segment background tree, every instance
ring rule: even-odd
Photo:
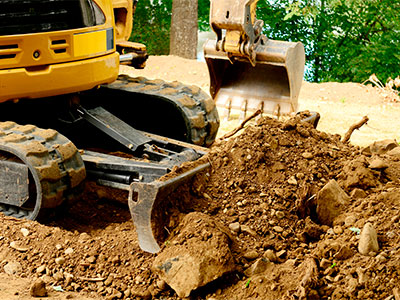
[[[306,79],[310,81],[347,81],[362,82],[374,73],[380,78],[384,80],[388,78],[397,76],[399,72],[400,60],[399,52],[400,24],[399,14],[400,8],[400,2],[388,0],[316,0],[274,1],[260,1],[258,8],[258,17],[264,20],[266,27],[265,34],[271,38],[295,41],[302,41],[305,46],[307,58]]]
[[[305,45],[307,62],[305,78],[309,81],[319,82],[324,81],[345,81],[364,82],[373,72],[383,81],[390,77],[394,78],[399,75],[400,63],[400,1],[385,0],[261,0],[258,3],[257,18],[264,20],[264,34],[271,39],[291,41],[301,41]],[[169,31],[171,20],[172,0],[153,1],[149,0],[139,0],[134,20],[134,34],[132,39],[147,44],[150,55],[169,54]],[[201,30],[209,30],[209,0],[200,0],[198,4],[198,25]],[[189,21],[193,21],[193,17],[188,17]]]
[[[155,1],[149,0],[139,0],[136,9],[133,21],[133,28],[130,40],[133,41],[142,43],[146,45],[148,53],[152,55],[167,55],[169,52],[170,30],[172,5],[172,0]]]
[[[173,0],[171,23],[170,40],[170,54],[180,56],[185,58],[194,59],[197,57],[198,25],[198,0]]]

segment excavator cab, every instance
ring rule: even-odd
[[[231,110],[241,110],[241,118],[245,117],[247,112],[260,110],[265,113],[277,115],[290,114],[296,112],[298,104],[298,98],[303,77],[305,61],[304,46],[299,42],[290,42],[270,40],[262,34],[263,21],[256,19],[256,5],[258,0],[222,1],[211,0],[210,24],[217,37],[216,39],[207,41],[204,47],[204,54],[210,74],[210,93],[219,107],[223,108],[222,117],[229,118]]]

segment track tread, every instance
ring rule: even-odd
[[[179,107],[188,123],[189,133],[188,141],[201,146],[209,146],[214,142],[220,123],[216,106],[213,100],[200,88],[194,85],[190,86],[184,84],[176,81],[172,82],[167,82],[160,79],[152,80],[142,77],[131,77],[127,75],[120,75],[118,79],[113,83],[106,86],[109,88],[123,90],[136,93],[149,95],[154,97],[163,98]]]
[[[42,129],[32,125],[27,125],[21,126],[13,122],[0,122],[0,127],[6,135],[0,136],[0,150],[9,152],[17,156],[34,169],[37,176],[34,180],[39,180],[42,191],[42,198],[36,197],[35,210],[29,210],[6,204],[1,205],[3,213],[16,217],[23,215],[29,219],[36,219],[44,209],[57,207],[66,199],[68,199],[77,192],[76,190],[84,179],[86,175],[84,164],[76,147],[65,137],[54,130]]]

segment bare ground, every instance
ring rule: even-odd
[[[233,223],[239,223],[241,230],[229,233],[229,246],[237,271],[194,293],[192,299],[392,299],[398,298],[400,252],[398,247],[400,230],[398,225],[400,184],[398,178],[399,158],[391,155],[362,153],[360,146],[368,145],[377,140],[398,138],[400,104],[388,98],[375,88],[352,83],[344,84],[335,83],[315,84],[304,83],[300,98],[300,109],[316,110],[322,115],[318,130],[296,122],[283,123],[273,119],[261,119],[239,135],[215,145],[209,156],[213,168],[205,177],[200,176],[190,185],[179,189],[179,198],[188,205],[177,216],[179,221],[189,211],[201,212],[221,223],[221,227],[230,228]],[[46,224],[1,217],[0,258],[0,269],[11,263],[17,263],[15,275],[0,274],[0,299],[32,299],[28,290],[35,278],[42,277],[47,284],[50,299],[158,299],[177,299],[177,294],[151,271],[155,256],[140,251],[130,216],[126,205],[104,199],[104,194],[88,185],[86,195],[63,216]],[[208,85],[208,73],[204,63],[172,57],[150,57],[147,68],[139,71],[122,67],[123,72],[135,75],[199,85],[207,91]],[[326,225],[318,214],[314,196],[333,178],[350,197],[345,207],[337,210],[339,214],[334,216],[332,224]],[[187,230],[178,226],[176,221],[169,224],[171,230],[176,229],[163,248],[163,252],[173,245],[189,243],[198,245],[199,250],[210,235],[206,229],[198,233],[194,225]],[[361,230],[366,223],[371,223],[377,231],[379,250],[365,255],[359,254],[357,229]],[[343,135],[353,123],[357,122],[367,114],[370,122],[352,135],[351,142],[354,146],[341,143],[338,137],[323,132]],[[262,257],[270,260],[259,273],[251,273],[250,267]],[[236,126],[241,121],[234,120],[222,124],[220,135]],[[181,241],[183,232],[187,238]]]

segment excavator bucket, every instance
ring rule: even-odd
[[[221,51],[215,51],[213,45],[216,41],[208,41],[205,47],[205,57],[208,67],[210,75],[210,93],[216,102],[217,106],[223,108],[223,112],[221,117],[229,117],[231,110],[241,110],[241,118],[245,118],[247,112],[255,111],[259,109],[265,113],[278,115],[281,114],[289,114],[297,111],[299,91],[302,83],[304,68],[304,48],[302,44],[282,41],[267,40],[265,44],[261,44],[255,49],[256,55],[256,62],[254,67],[247,59],[230,61],[228,54]]]
[[[245,118],[246,112],[260,110],[266,113],[278,115],[294,113],[297,109],[298,99],[303,77],[305,61],[305,54],[303,45],[299,42],[288,42],[271,40],[261,34],[263,22],[256,19],[255,14],[257,0],[240,0],[233,3],[213,0],[211,4],[210,17],[210,23],[217,36],[216,40],[208,40],[204,47],[204,54],[210,74],[210,92],[218,107],[223,107],[222,117],[229,118],[230,110],[241,110],[241,118]]]

